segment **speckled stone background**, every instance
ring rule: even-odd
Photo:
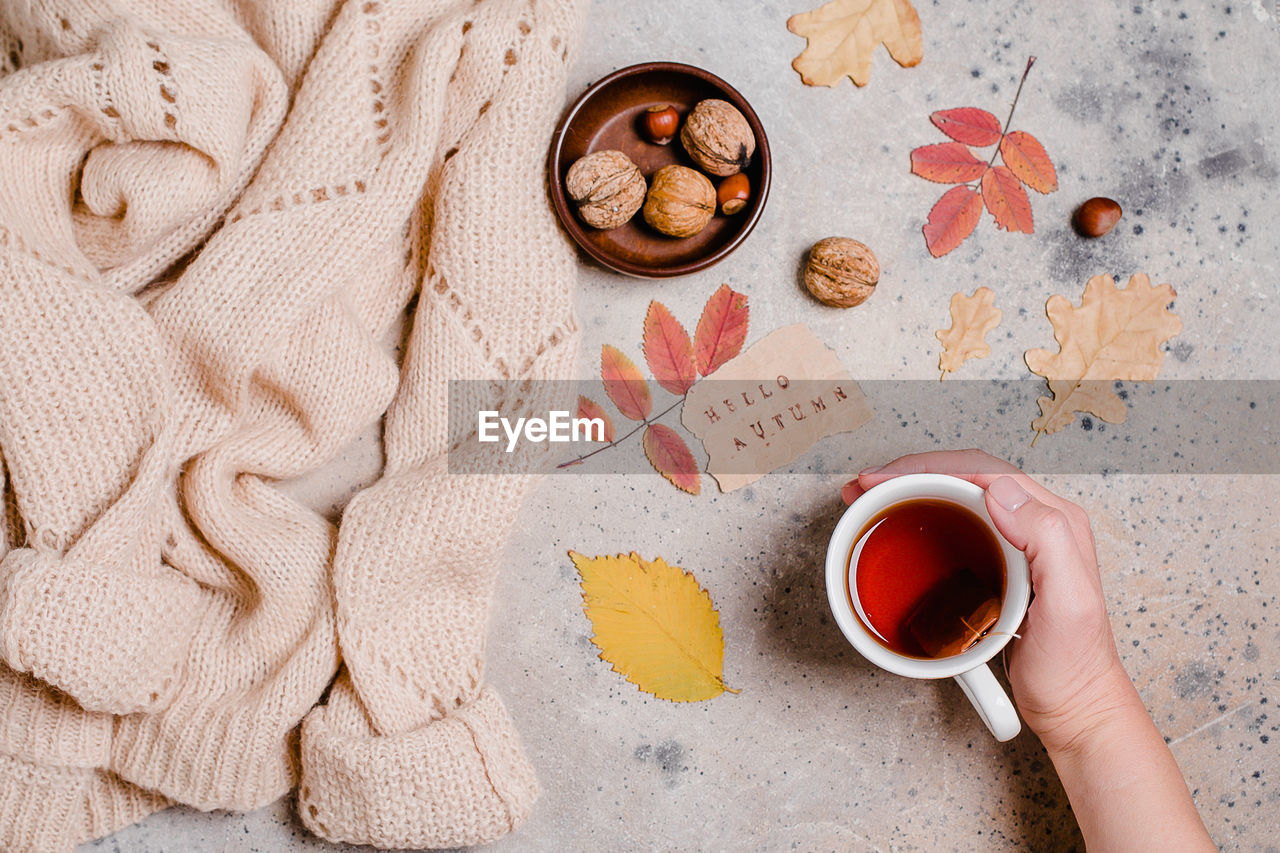
[[[578,302],[585,332],[581,376],[590,376],[600,343],[617,343],[635,354],[647,301],[658,297],[690,323],[711,291],[724,280],[752,297],[752,340],[785,323],[804,321],[834,347],[857,378],[934,378],[938,329],[952,291],[991,285],[1006,313],[991,359],[965,365],[971,377],[1023,377],[1022,350],[1053,344],[1042,304],[1052,292],[1077,297],[1090,274],[1145,272],[1176,287],[1185,330],[1173,343],[1162,376],[1187,379],[1279,378],[1280,198],[1280,23],[1275,0],[919,2],[926,56],[918,68],[900,69],[881,51],[868,88],[806,89],[788,65],[804,43],[785,29],[786,18],[809,4],[724,0],[596,0],[569,96],[618,66],[668,58],[708,67],[738,87],[759,111],[774,148],[775,180],[766,215],[747,244],[718,268],[682,280],[645,284],[584,267]],[[953,682],[913,682],[874,670],[848,647],[828,618],[820,572],[825,543],[840,510],[836,494],[846,471],[884,460],[851,454],[846,470],[806,471],[804,464],[729,495],[684,496],[653,475],[549,477],[521,511],[491,625],[489,669],[519,724],[546,791],[522,831],[489,849],[506,851],[1065,850],[1082,847],[1066,798],[1039,743],[1027,732],[1006,746],[993,742]],[[1125,664],[1181,765],[1212,836],[1224,850],[1280,850],[1280,536],[1275,520],[1280,477],[1093,474],[1047,476],[1046,484],[1084,505],[1094,520],[1109,607]],[[596,658],[566,550],[591,554],[633,549],[692,568],[719,606],[726,639],[725,676],[742,694],[680,707],[641,694]],[[908,150],[941,139],[926,118],[934,109],[974,104],[1004,116],[1028,54],[1038,56],[1013,124],[1041,138],[1059,166],[1060,191],[1033,199],[1036,235],[998,233],[987,218],[961,249],[938,261],[927,256],[919,227],[941,188],[908,174]],[[247,816],[173,809],[85,848],[94,851],[326,851],[342,849],[308,837],[283,803]],[[834,232],[859,238],[875,249],[886,272],[873,299],[851,312],[823,309],[797,288],[796,265],[809,243]],[[352,477],[367,476],[378,460],[376,435],[351,448],[338,469],[299,486],[317,505],[342,504]],[[1126,215],[1112,236],[1087,244],[1068,230],[1071,209],[1096,193],[1119,199]]]

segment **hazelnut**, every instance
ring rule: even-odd
[[[676,134],[679,127],[679,116],[674,107],[666,104],[657,104],[649,107],[641,116],[641,123],[644,134],[652,143],[659,145],[668,145]]]
[[[804,273],[804,282],[810,293],[822,303],[835,307],[851,307],[861,304],[872,294],[880,276],[880,269],[877,259],[869,248],[860,242],[849,238],[830,237],[819,241],[811,248]]]
[[[623,153],[614,149],[591,153],[577,160],[568,170],[565,180],[565,188],[570,198],[576,203],[579,217],[589,226],[600,229],[617,228],[630,220],[643,203],[646,189],[646,182],[638,166]]]
[[[715,98],[698,102],[687,118],[681,131],[681,141],[687,153],[697,166],[711,175],[726,176],[734,174],[749,165],[756,148],[756,140],[749,124],[741,112],[730,103]]]
[[[643,207],[643,215],[646,222],[657,231],[675,237],[688,237],[699,233],[711,218],[716,208],[716,195],[714,187],[706,176],[685,166],[671,165],[660,169],[652,176],[650,188]]]
[[[721,212],[726,215],[733,215],[744,209],[751,195],[751,189],[749,180],[745,174],[740,172],[723,179],[717,188],[717,199]]]
[[[1083,203],[1075,213],[1074,220],[1077,231],[1083,236],[1094,238],[1102,236],[1112,230],[1123,214],[1119,204],[1111,199],[1103,197],[1094,197]]]

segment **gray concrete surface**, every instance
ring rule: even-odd
[[[1088,275],[1144,271],[1175,286],[1185,327],[1161,375],[1182,379],[1280,377],[1280,243],[1275,185],[1280,168],[1280,20],[1274,0],[919,3],[925,36],[925,61],[904,70],[880,52],[868,88],[806,89],[788,65],[803,44],[784,24],[806,4],[597,0],[569,96],[612,69],[643,60],[674,59],[707,67],[737,86],[757,108],[771,138],[776,172],[771,202],[755,234],[732,258],[702,274],[663,283],[641,283],[584,267],[578,303],[585,334],[581,376],[589,376],[601,343],[618,343],[636,355],[646,303],[658,297],[690,323],[708,294],[725,280],[752,298],[752,340],[785,323],[806,321],[860,378],[935,378],[936,341],[952,291],[988,284],[1006,312],[993,357],[965,366],[971,377],[1023,377],[1022,350],[1053,344],[1042,304],[1052,292],[1078,296]],[[914,682],[876,671],[849,649],[827,618],[819,567],[845,470],[806,471],[804,464],[729,495],[684,496],[654,475],[549,477],[521,512],[492,622],[488,671],[517,719],[546,791],[528,824],[492,851],[1064,850],[1083,848],[1065,797],[1041,746],[1029,733],[1004,746],[993,742],[954,684]],[[1274,524],[1280,477],[1063,474],[1046,483],[1085,506],[1094,519],[1109,606],[1124,662],[1183,769],[1209,830],[1222,849],[1274,853],[1280,843],[1280,531]],[[679,707],[640,693],[597,659],[566,550],[592,554],[634,549],[691,568],[719,606],[726,640],[725,677],[743,693]],[[1036,235],[998,233],[988,219],[960,249],[940,261],[927,256],[919,227],[941,188],[908,174],[908,150],[941,139],[926,118],[935,109],[973,104],[1003,116],[1029,54],[1038,56],[1014,124],[1042,139],[1058,165],[1061,189],[1033,200]],[[325,851],[343,849],[308,837],[283,802],[247,816],[173,809],[84,848],[88,851]],[[834,232],[856,237],[876,250],[885,271],[876,295],[846,313],[820,307],[796,286],[797,261],[812,242]],[[1119,199],[1127,212],[1115,234],[1093,244],[1073,238],[1067,222],[1076,203],[1099,193]],[[378,453],[369,441],[352,449],[339,469],[308,485],[317,504],[343,500],[346,477],[368,470]],[[850,456],[846,471],[885,460]]]

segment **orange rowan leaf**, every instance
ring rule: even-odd
[[[713,294],[705,305],[695,331],[694,348],[698,370],[703,376],[707,376],[740,352],[746,339],[749,317],[749,311],[746,295],[734,291],[726,284],[722,284]]]
[[[986,163],[980,160],[964,145],[958,142],[948,142],[923,146],[913,150],[910,155],[913,173],[928,180],[941,183],[966,183],[980,178],[986,168]]]
[[[1043,194],[1055,191],[1058,187],[1056,170],[1043,145],[1031,134],[1021,131],[1014,131],[1007,134],[1001,142],[1000,151],[1002,159],[1015,176],[1031,188]]]
[[[612,443],[615,436],[614,426],[609,416],[601,405],[588,398],[580,395],[578,399],[577,417],[591,420],[600,419],[604,425],[602,441],[606,443]],[[596,433],[588,430],[588,437],[594,440]]]
[[[647,457],[655,469],[677,487],[691,494],[697,495],[700,491],[700,473],[695,459],[683,439],[671,428],[662,424],[651,424],[646,428],[642,442]]]
[[[970,107],[935,111],[930,117],[933,124],[949,137],[959,142],[980,147],[990,146],[1000,141],[1001,125],[999,119],[988,111]]]
[[[935,257],[940,257],[955,249],[971,234],[981,218],[983,202],[980,194],[968,186],[957,186],[947,191],[932,208],[923,229],[929,251]]]
[[[1029,369],[1047,380],[1053,397],[1040,397],[1041,415],[1031,423],[1036,434],[1057,432],[1072,422],[1077,411],[1090,412],[1108,422],[1122,423],[1126,416],[1125,404],[1113,391],[1114,381],[1154,381],[1164,359],[1163,345],[1182,330],[1182,321],[1167,308],[1177,295],[1169,284],[1152,286],[1146,273],[1133,274],[1125,289],[1119,289],[1111,275],[1097,275],[1088,280],[1079,308],[1062,295],[1051,296],[1045,308],[1054,328],[1060,351],[1054,354],[1042,349],[1028,350],[1024,357]]]
[[[984,175],[981,185],[983,201],[996,220],[997,227],[1011,231],[1020,231],[1026,233],[1034,233],[1034,223],[1029,199],[1021,183],[1011,170],[1003,166],[995,166]]]
[[[608,397],[625,417],[635,420],[644,420],[652,412],[652,397],[647,383],[634,362],[618,349],[608,344],[602,346],[601,365],[601,377]]]
[[[695,363],[692,343],[687,332],[666,306],[656,300],[651,302],[645,318],[642,348],[648,365],[658,385],[674,394],[681,396],[685,394],[697,379],[697,367]]]

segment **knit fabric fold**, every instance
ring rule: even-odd
[[[80,843],[112,833],[166,807],[167,801],[102,771],[45,765],[0,754],[0,849],[12,851],[72,851]]]
[[[169,804],[163,797],[144,790],[101,768],[108,762],[114,720],[109,714],[88,712],[38,680],[0,665],[0,851],[69,851],[79,842],[100,836],[137,821]],[[5,552],[15,533],[10,524],[0,525],[0,555]],[[11,512],[6,512],[7,520],[16,518]],[[6,505],[12,493],[6,492]]]
[[[549,136],[556,110],[529,111],[528,103],[554,103],[562,88],[566,39],[577,24],[559,5],[535,4],[515,29],[519,38],[502,60],[511,70],[428,192],[432,203],[423,294],[414,316],[399,391],[387,418],[384,440],[387,462],[384,480],[355,498],[344,516],[333,572],[339,640],[345,667],[325,706],[312,712],[303,728],[301,819],[325,837],[393,846],[439,846],[490,841],[521,822],[537,794],[536,782],[510,720],[493,690],[482,685],[485,623],[501,546],[529,483],[528,474],[474,477],[448,475],[447,379],[564,379],[573,365],[575,332],[569,288],[547,288],[546,281],[572,281],[574,262],[545,207],[541,147],[520,146],[517,140]],[[487,248],[506,238],[531,253],[515,264]]]
[[[516,828],[528,815],[539,789],[507,711],[491,688],[482,688],[474,698],[436,721],[402,733],[383,735],[371,729],[348,684],[338,681],[340,692],[309,716],[302,742],[304,777],[299,792],[299,807],[305,825],[330,840],[388,847],[440,848],[489,842]]]
[[[0,592],[0,849],[65,850],[177,801],[203,809],[259,809],[302,781],[300,816],[316,833],[347,842],[396,846],[477,844],[513,830],[529,812],[538,787],[506,709],[483,678],[485,624],[503,542],[532,475],[455,476],[448,474],[447,381],[567,379],[576,354],[575,260],[546,203],[544,153],[557,113],[585,0],[191,0],[161,4],[128,0],[29,0],[0,7],[0,332],[0,449],[6,485]],[[337,524],[290,497],[279,481],[316,471],[382,418],[386,463],[382,479],[353,499]]]

